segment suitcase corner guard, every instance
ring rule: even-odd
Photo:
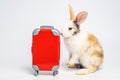
[[[40,29],[38,28],[37,28],[33,30],[32,35],[37,35],[39,33]]]
[[[56,36],[60,36],[60,32],[56,29],[52,29],[53,34]]]

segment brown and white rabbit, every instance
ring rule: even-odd
[[[85,20],[88,14],[86,11],[83,11],[79,13],[78,14],[75,18],[74,13],[72,8],[69,4],[70,18],[70,23],[63,27],[63,29],[61,29],[61,35],[63,36],[65,45],[69,52],[69,59],[67,63],[67,66],[70,67],[76,67],[76,64],[80,64],[84,67],[83,68],[78,70],[76,73],[76,74],[81,75],[92,73],[94,72],[99,68],[103,61],[103,50],[101,45],[97,38],[92,34],[84,31],[80,30],[80,26]]]

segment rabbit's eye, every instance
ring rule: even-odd
[[[72,27],[71,27],[69,28],[68,29],[68,30],[72,30]]]

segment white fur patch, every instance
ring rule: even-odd
[[[64,38],[64,40],[66,47],[70,53],[74,54],[78,54],[78,53],[80,50],[82,46],[85,42],[87,38],[88,34],[87,32],[79,31],[81,32],[69,38]]]

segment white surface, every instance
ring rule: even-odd
[[[104,80],[119,80],[120,78],[120,47],[119,48],[120,42],[120,36],[119,38],[120,30],[120,10],[119,6],[120,2],[119,0],[75,0],[69,0],[71,1],[63,0],[12,0],[0,0],[0,80],[53,80]],[[89,14],[87,19],[83,25],[81,25],[81,28],[85,30],[89,31],[95,34],[100,40],[103,46],[105,55],[105,60],[102,69],[92,74],[83,76],[77,76],[74,74],[76,70],[68,69],[65,65],[65,63],[68,57],[68,54],[61,38],[61,66],[59,70],[60,73],[56,76],[55,77],[48,75],[39,75],[38,77],[34,77],[33,74],[33,70],[31,66],[31,60],[32,62],[31,55],[31,42],[32,36],[31,34],[33,30],[41,25],[45,24],[52,25],[59,29],[60,29],[65,22],[69,20],[68,5],[70,2],[76,13],[77,14],[80,10],[84,10],[88,11]]]

